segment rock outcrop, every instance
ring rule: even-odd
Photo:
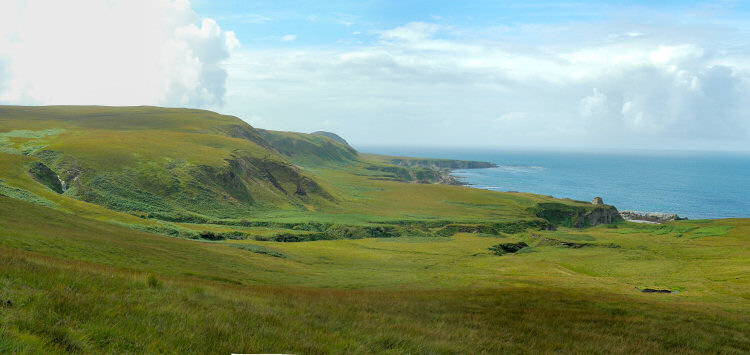
[[[591,203],[594,205],[603,205],[604,203],[602,198],[600,197],[595,197],[592,201]]]
[[[538,217],[543,218],[555,225],[560,226],[580,228],[590,226],[613,223],[622,220],[622,218],[617,210],[614,206],[606,205],[599,205],[591,207],[571,205],[553,202],[539,203],[530,210]]]
[[[630,221],[637,221],[655,223],[663,223],[676,220],[685,220],[688,218],[681,217],[676,214],[665,213],[659,212],[645,212],[625,210],[620,212],[620,216],[624,219]]]
[[[623,220],[622,218],[614,206],[601,205],[593,209],[586,212],[581,216],[584,221],[583,223],[579,222],[573,226],[576,227],[581,227],[589,225],[594,226],[602,224],[608,224]]]

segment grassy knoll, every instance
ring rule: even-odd
[[[657,226],[622,222],[591,227],[586,213],[599,211],[587,203],[522,193],[500,193],[461,187],[417,182],[421,167],[392,165],[382,157],[346,155],[344,144],[321,136],[255,130],[234,118],[203,111],[144,108],[53,107],[47,108],[0,107],[0,353],[159,353],[163,352],[424,353],[614,352],[627,353],[750,353],[750,220],[677,221]],[[492,249],[499,244],[526,244],[519,252],[497,255]],[[645,288],[678,291],[666,294],[642,293]]]

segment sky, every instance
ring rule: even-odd
[[[203,108],[240,117],[255,127],[304,132],[323,130],[338,133],[355,146],[454,146],[491,148],[737,150],[750,151],[750,1],[384,1],[98,0],[1,0],[0,5],[0,104],[42,105],[55,104],[144,105]]]

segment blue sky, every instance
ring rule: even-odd
[[[286,1],[196,0],[191,3],[198,14],[216,19],[224,28],[233,29],[242,43],[259,47],[269,47],[280,46],[278,39],[286,35],[296,35],[296,46],[334,46],[368,44],[378,40],[376,32],[393,28],[412,22],[434,22],[467,30],[482,29],[498,25],[519,26],[530,24],[544,25],[581,22],[586,23],[611,21],[670,22],[677,24],[691,22],[697,23],[732,20],[742,21],[748,13],[748,3],[735,1],[700,2],[680,1],[542,1],[538,2],[522,1]]]
[[[9,0],[0,2],[0,104],[66,104],[151,105],[204,108],[235,115],[260,128],[308,132],[326,129],[340,134],[355,145],[519,147],[528,148],[750,150],[750,12],[750,1],[541,1],[319,1],[159,0]]]

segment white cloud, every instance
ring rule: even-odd
[[[281,41],[286,42],[290,42],[296,40],[297,36],[293,34],[288,34],[281,37]]]
[[[440,28],[440,26],[432,23],[415,22],[389,30],[378,32],[383,39],[392,40],[399,40],[413,42],[428,39],[434,35]]]
[[[269,117],[268,124],[277,129],[316,130],[325,119],[337,118],[341,132],[357,144],[412,144],[525,145],[570,146],[593,144],[621,147],[634,146],[659,148],[694,147],[697,139],[713,147],[742,147],[750,144],[750,102],[744,100],[750,87],[750,53],[734,51],[726,57],[720,39],[731,34],[684,29],[686,36],[654,35],[669,30],[638,27],[639,36],[621,36],[633,30],[618,28],[593,29],[586,25],[578,29],[535,28],[541,39],[553,33],[586,33],[586,39],[576,36],[549,44],[532,39],[526,44],[462,37],[461,31],[427,23],[414,23],[379,32],[380,41],[367,46],[337,50],[281,50],[247,51],[232,60],[228,109],[241,116],[245,112]],[[450,130],[442,129],[442,122],[455,122]]]
[[[582,99],[579,104],[579,109],[581,116],[585,117],[589,117],[595,114],[604,110],[606,106],[607,102],[607,97],[595,88],[594,87],[592,95],[586,97]]]
[[[199,19],[186,0],[116,0],[108,1],[86,0],[61,1],[47,0],[9,0],[0,7],[0,62],[6,63],[4,86],[0,88],[0,101],[8,103],[141,105],[145,104],[200,107],[220,107],[225,93],[226,72],[222,64],[239,44],[233,32],[222,31],[212,19]]]

